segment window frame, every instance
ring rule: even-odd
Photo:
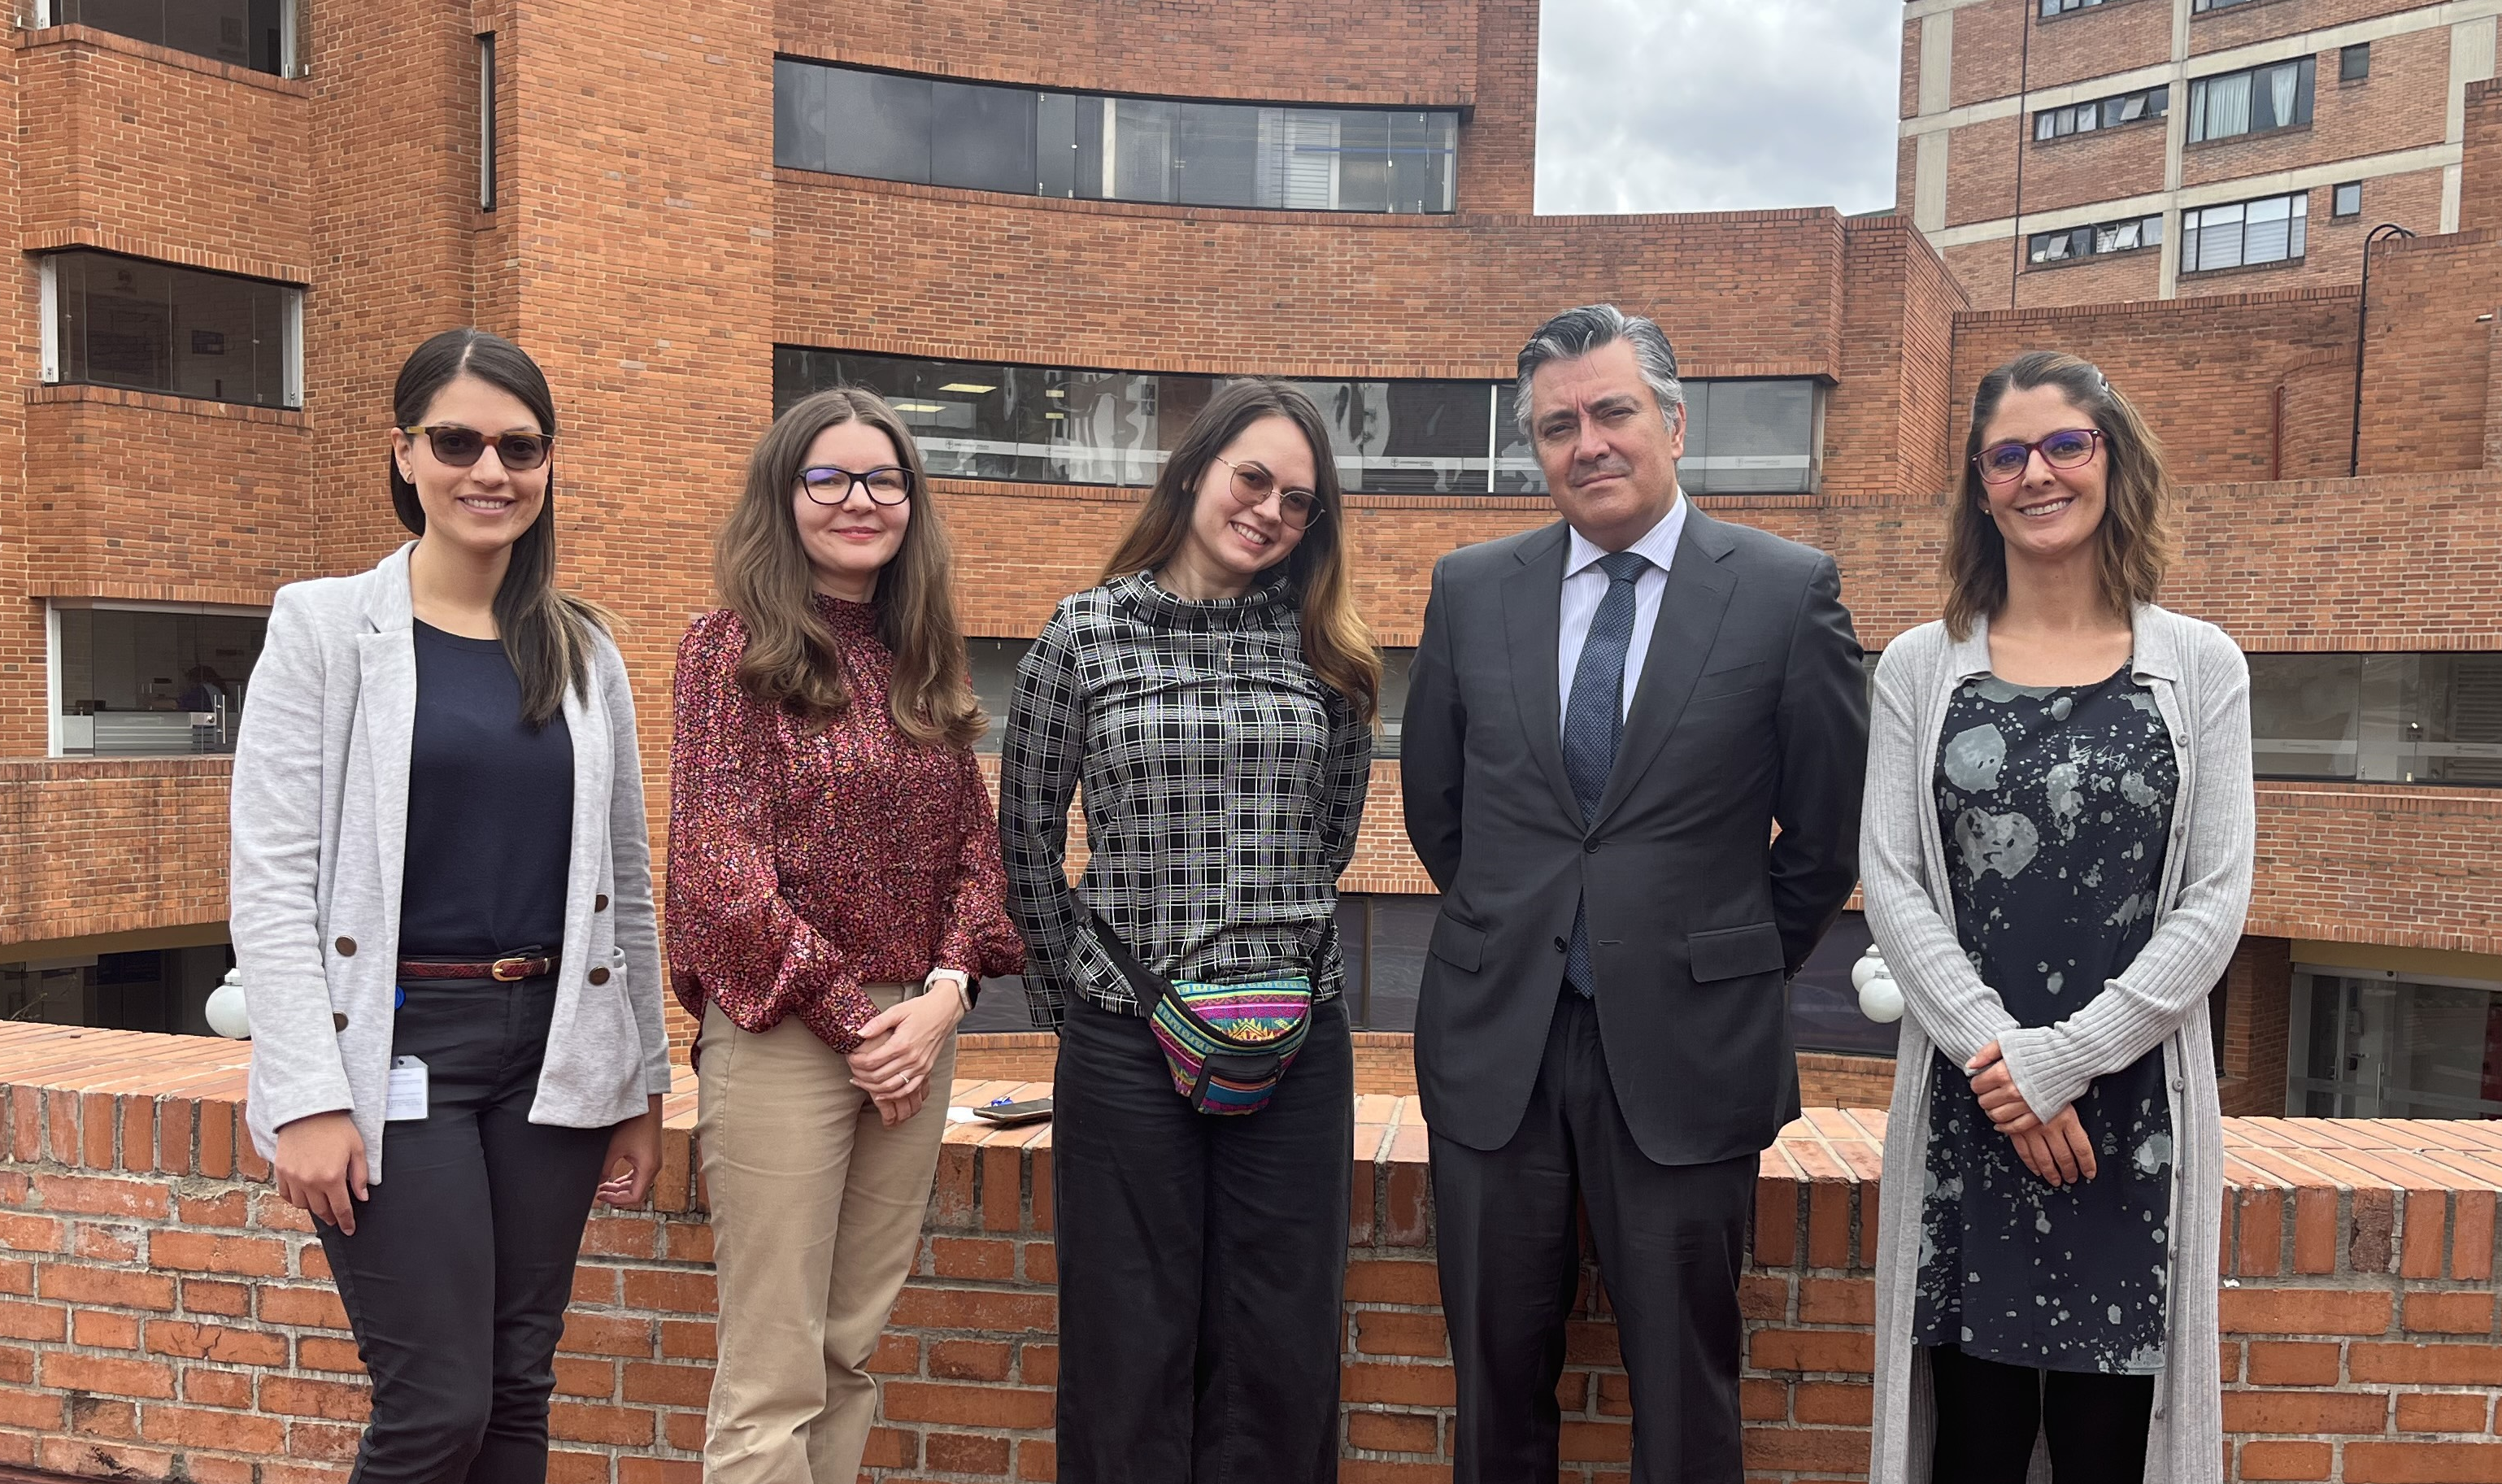
[[[496,157],[498,149],[499,123],[497,90],[497,34],[490,30],[475,35],[479,51],[479,142],[480,152],[478,204],[480,211],[491,213],[496,210],[499,187]]]
[[[62,647],[61,615],[68,610],[258,620],[262,623],[261,651],[265,653],[271,605],[196,602],[162,602],[150,600],[64,595],[44,599],[47,717],[46,757],[55,759],[118,759],[137,760],[155,759],[232,756],[231,744],[222,752],[95,753],[91,737],[86,751],[73,753],[65,749],[65,723],[71,720],[65,709],[65,655]],[[246,701],[236,707],[234,725],[238,725]],[[249,690],[250,674],[236,678]]]
[[[44,252],[37,256],[41,324],[40,382],[47,386],[94,386],[221,405],[266,407],[272,405],[254,400],[198,396],[170,387],[132,387],[118,383],[71,379],[65,374],[69,356],[60,335],[61,302],[57,271],[59,258],[73,254],[137,263],[175,274],[213,278],[276,288],[280,291],[281,339],[279,371],[281,399],[274,410],[302,411],[304,392],[304,287],[282,281],[197,267],[190,264],[138,256],[80,243]]]
[[[1204,210],[1326,212],[1376,216],[1451,216],[1458,212],[1463,107],[1350,107],[1320,102],[1288,103],[1042,87],[924,74],[776,52],[774,167],[1041,199],[1103,200]],[[809,156],[830,131],[821,113],[812,129],[804,98],[785,103],[785,84],[805,88],[810,71],[937,86],[972,87],[1025,96],[1033,115],[1033,185],[1013,191],[997,185],[940,181],[934,167],[920,175],[860,174]],[[1236,111],[1254,129],[1254,196],[1262,194],[1268,165],[1257,156],[1269,146],[1267,115],[1277,114],[1275,140],[1284,142],[1314,120],[1380,119],[1389,178],[1382,206],[1341,204],[1349,186],[1344,157],[1362,151],[1336,141],[1323,146],[1279,143],[1280,150],[1328,153],[1328,204],[1197,201],[1187,196],[1183,127],[1204,128],[1213,110]],[[1044,133],[1064,100],[1073,117],[1093,115],[1099,99],[1099,127],[1076,131],[1099,135],[1099,167],[1092,159],[1070,172],[1068,193],[1046,189],[1060,175],[1041,156],[1062,140]],[[1133,166],[1160,143],[1163,159],[1161,192],[1122,192],[1123,164]],[[1394,172],[1408,163],[1427,172],[1423,183],[1412,185]],[[1402,119],[1422,133],[1424,142],[1402,141]],[[1407,199],[1425,203],[1414,211],[1400,204]],[[1078,193],[1091,180],[1095,193]],[[926,130],[934,145],[935,126]]]
[[[2316,110],[2316,54],[2306,52],[2279,60],[2187,79],[2183,148],[2269,137],[2308,129],[2313,125]],[[2295,118],[2275,122],[2264,128],[2247,126],[2234,133],[2218,135],[2208,132],[2207,117],[2215,84],[2248,78],[2251,118],[2262,86],[2261,76],[2287,65],[2296,68]]]
[[[2105,221],[2097,221],[2026,234],[2026,271],[2039,271],[2150,252],[2159,252],[2164,245],[2164,213],[2156,212]],[[2036,256],[2037,246],[2063,237],[2073,240],[2076,232],[2092,232],[2092,243],[2098,243],[2105,232],[2113,232],[2132,226],[2137,228],[2141,239],[2135,247],[2103,250],[2090,245],[2085,253],[2057,256]]]
[[[2341,84],[2367,81],[2371,74],[2371,42],[2367,41],[2344,46],[2339,49],[2338,80]],[[2353,64],[2359,60],[2359,67]]]
[[[2331,186],[2332,200],[2332,219],[2359,218],[2363,212],[2363,195],[2364,182],[2359,180],[2336,184]],[[2350,211],[2344,209],[2342,205],[2346,191],[2353,191],[2353,206]]]
[[[299,0],[278,0],[279,50],[274,73],[244,64],[243,70],[287,79],[296,79],[304,76],[298,51]],[[69,23],[62,17],[62,0],[33,0],[32,28],[39,29]],[[240,65],[179,48],[166,48],[224,65]]]
[[[2235,201],[2214,202],[2204,206],[2181,209],[2182,221],[2178,233],[2181,255],[2179,271],[2181,275],[2221,273],[2244,268],[2267,268],[2299,264],[2307,258],[2308,201],[2311,192],[2308,188]],[[2241,261],[2200,269],[2187,259],[2193,242],[2202,247],[2207,226],[2203,219],[2208,211],[2240,210],[2243,247]],[[2282,256],[2252,262],[2247,257],[2249,209],[2278,201],[2287,202],[2287,253]],[[2295,225],[2302,227],[2301,251],[2295,251]],[[2193,213],[2202,219],[2195,227],[2187,219]]]
[[[2169,117],[2171,84],[2166,83],[2036,110],[2031,142],[2037,145],[2117,132],[2163,120]],[[2127,99],[2145,97],[2146,109],[2137,118],[2103,123],[2100,117],[2116,103],[2124,110]],[[2092,127],[2073,126],[2061,130],[2057,125],[2064,118],[2081,121],[2081,110],[2091,110],[2097,121]],[[2162,106],[2155,106],[2158,95]]]

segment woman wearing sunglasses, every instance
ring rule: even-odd
[[[867,390],[837,388],[804,398],[778,418],[752,455],[744,491],[718,538],[716,582],[727,607],[696,618],[680,646],[676,676],[668,883],[669,955],[678,1000],[698,1022],[698,1143],[711,1212],[720,1303],[719,1350],[705,1445],[705,1478],[723,1484],[851,1481],[858,1474],[878,1400],[867,1361],[913,1261],[944,1128],[957,1027],[982,976],[1016,972],[1023,953],[1006,916],[995,814],[970,746],[985,730],[952,600],[949,546],[911,435],[889,405]]]
[[[1220,389],[1182,438],[1096,588],[1065,599],[1021,664],[1004,745],[1001,794],[1012,909],[1030,949],[1028,991],[1036,1024],[1058,1029],[1054,1198],[1061,1324],[1057,1459],[1065,1479],[1334,1479],[1352,1111],[1352,1062],[1334,916],[1336,879],[1352,858],[1366,794],[1380,664],[1351,598],[1343,505],[1325,422],[1305,395],[1281,384],[1245,381]],[[1197,1081],[1170,995],[1213,990],[1196,1002],[1256,1005],[1261,1035],[1302,1036],[1284,1076],[1261,1093]],[[1078,890],[1065,876],[1067,810],[1082,783],[1090,858]]]
[[[276,594],[232,772],[231,927],[253,1024],[249,1122],[284,1197],[312,1214],[373,1386],[355,1476],[363,1481],[495,1484],[545,1478],[554,1355],[591,1203],[638,1204],[659,1167],[660,1098],[670,1086],[634,712],[626,670],[600,611],[557,590],[552,396],[541,370],[510,341],[468,328],[435,336],[411,354],[397,379],[389,462],[394,510],[416,538],[362,575],[293,584]]]
[[[2153,604],[2169,555],[2160,452],[2133,407],[2086,361],[2034,352],[1993,371],[1978,386],[1945,549],[1946,614],[1888,646],[1877,669],[1862,858],[1867,916],[1906,998],[1879,1232],[1875,1481],[2021,1484],[2040,1446],[2058,1484],[2213,1478],[2221,1439],[2215,1283],[2222,1148],[2206,1000],[2238,944],[2253,868],[2253,811],[2247,663],[2221,630]]]

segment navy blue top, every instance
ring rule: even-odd
[[[493,958],[530,947],[559,951],[563,937],[573,799],[573,756],[568,725],[560,712],[540,729],[523,720],[521,684],[499,641],[464,638],[414,621],[417,701],[411,751],[399,949],[402,958]]]

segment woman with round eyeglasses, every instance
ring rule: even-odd
[[[1023,952],[1004,911],[998,832],[972,747],[988,723],[973,694],[953,602],[948,542],[910,432],[885,401],[865,389],[838,388],[804,397],[778,418],[752,454],[744,491],[718,537],[716,580],[726,607],[696,618],[680,646],[676,675],[668,880],[669,959],[678,1001],[697,1020],[698,1150],[711,1210],[721,1324],[705,1447],[705,1478],[723,1484],[849,1481],[858,1474],[879,1398],[866,1365],[913,1261],[945,1124],[956,1028],[985,976],[1015,973]]]
[[[2000,366],[1978,386],[1945,551],[1946,613],[1889,645],[1877,669],[1861,854],[1867,914],[1905,1000],[1880,1217],[1874,1469],[1878,1484],[2022,1484],[2040,1451],[2057,1484],[2213,1478],[2221,1441],[2215,1281],[2222,1155],[2207,1000],[2238,944],[2250,885],[2254,834],[2247,662],[2219,628],[2154,604],[2169,554],[2161,454],[2133,406],[2087,361],[2043,351]]]
[[[249,1122],[283,1197],[310,1213],[373,1387],[353,1476],[369,1484],[527,1484],[546,1478],[553,1365],[592,1202],[639,1204],[659,1167],[661,1096],[670,1087],[639,752],[628,674],[600,610],[558,588],[554,399],[543,372],[515,343],[471,328],[431,337],[405,361],[394,390],[389,470],[393,511],[415,536],[364,574],[292,584],[277,592],[233,763],[231,928],[252,1025]]]
[[[1344,511],[1326,422],[1303,393],[1276,382],[1240,382],[1220,389],[1182,437],[1096,587],[1064,600],[1020,666],[1002,755],[1001,810],[1013,912],[1029,947],[1027,989],[1035,1024],[1058,1030],[1054,1194],[1061,1328],[1056,1457],[1064,1479],[1316,1481],[1336,1477],[1342,1286],[1348,1215],[1353,1067],[1334,911],[1366,799],[1380,664],[1351,597]],[[1300,1049],[1259,1106],[1213,1096],[1173,1037],[1192,1033],[1169,1008],[1183,994],[1266,999],[1274,1033],[1306,1008]],[[1067,811],[1082,784],[1090,857],[1078,888],[1065,877]]]

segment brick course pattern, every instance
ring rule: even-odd
[[[344,1316],[303,1216],[278,1200],[240,1129],[241,1047],[132,1033],[6,1026],[0,1039],[0,1464],[85,1476],[291,1484],[343,1480],[367,1401]],[[2245,1119],[2228,1122],[2222,1308],[2228,1479],[2415,1480],[2483,1478],[2496,1446],[2490,1428],[2502,1355],[2492,1286],[2502,1135],[2485,1124]],[[1050,1130],[955,1127],[946,1137],[921,1254],[874,1364],[884,1389],[868,1478],[1051,1480],[1056,1349]],[[1872,1110],[1813,1109],[1765,1156],[1743,1285],[1748,1477],[1763,1484],[1862,1477],[1871,1397],[1875,1214],[1884,1116]],[[694,1484],[715,1341],[709,1234],[691,1157],[692,1083],[683,1077],[651,1206],[592,1218],[558,1364],[553,1478],[583,1484]],[[1453,1387],[1435,1267],[1425,1135],[1413,1099],[1375,1096],[1359,1099],[1343,1354],[1344,1476],[1376,1484],[1447,1478]],[[1586,1262],[1562,1381],[1565,1479],[1582,1484],[1619,1477],[1631,1444],[1628,1398],[1604,1288]],[[1044,1090],[1030,1084],[960,1081],[957,1104]]]

